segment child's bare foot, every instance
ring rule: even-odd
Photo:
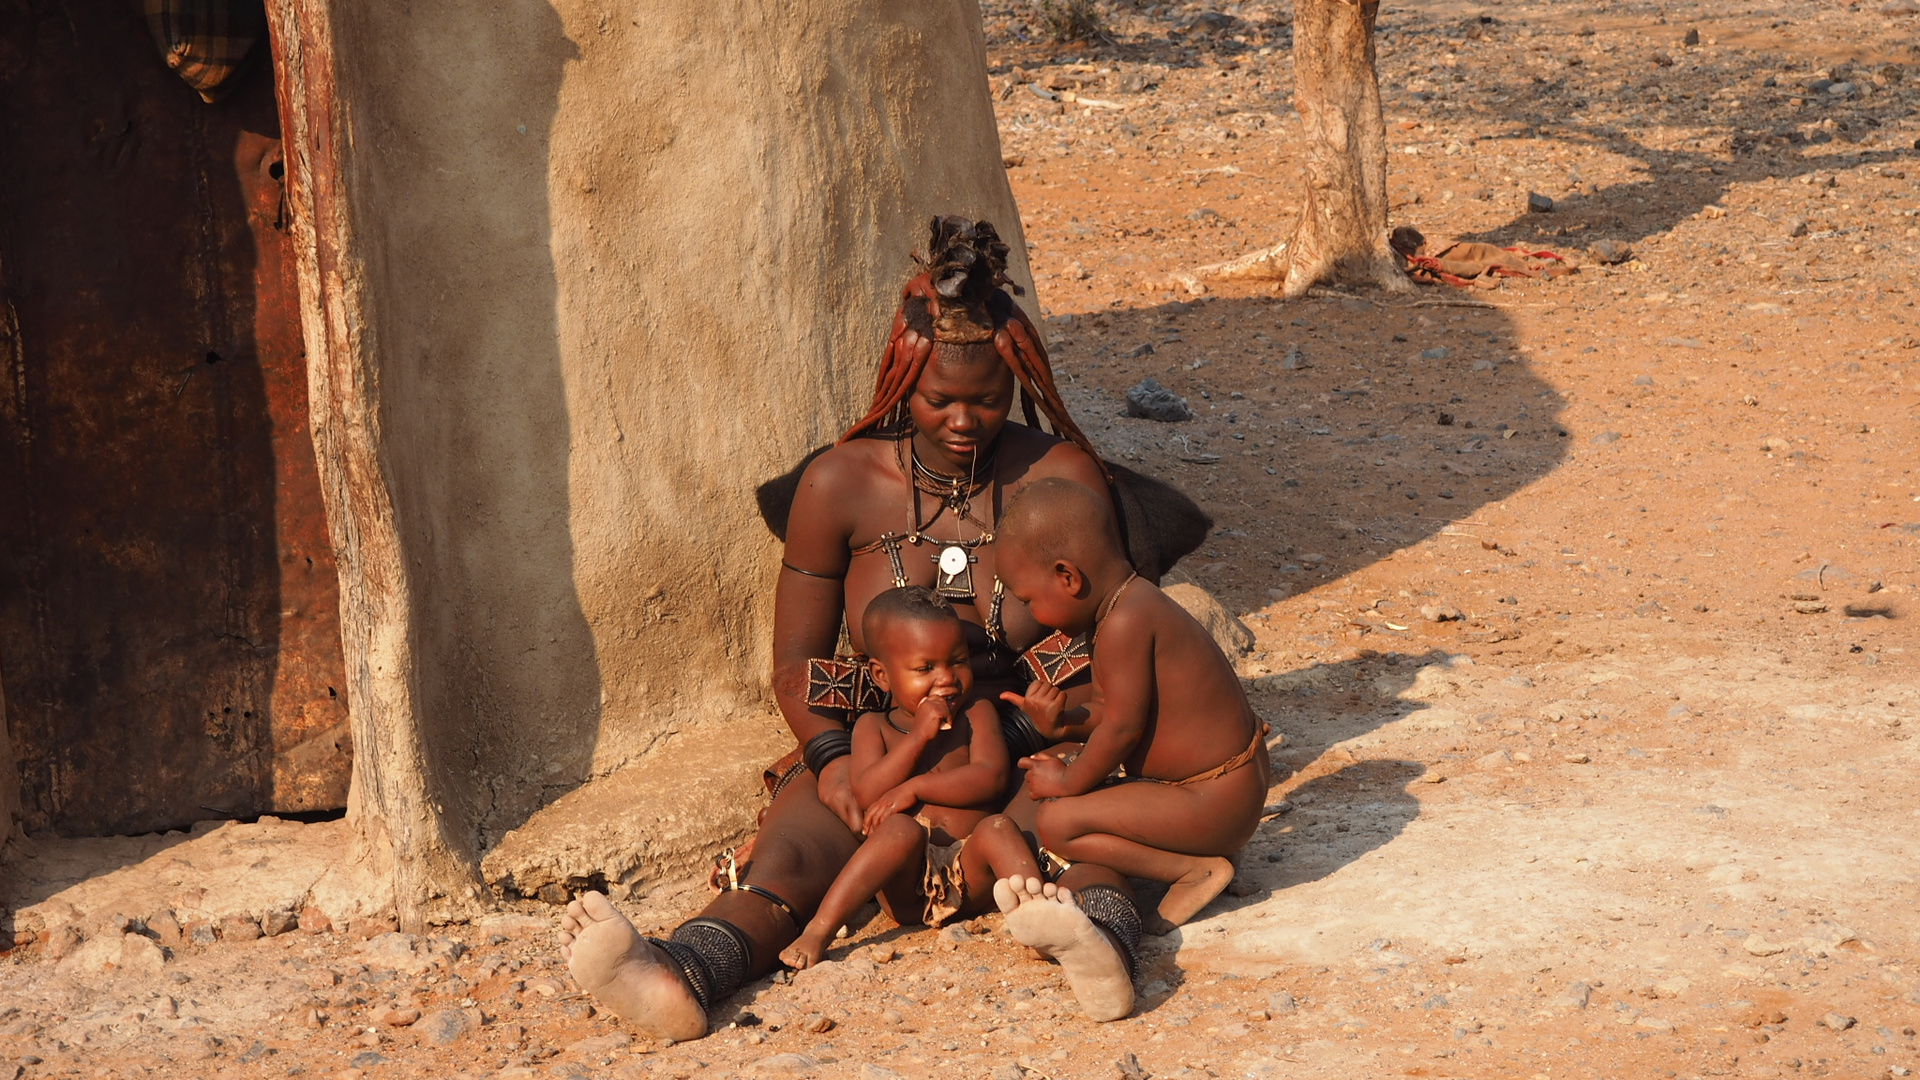
[[[810,928],[778,955],[781,962],[788,967],[795,970],[804,970],[819,962],[826,949],[826,936],[814,934]]]
[[[663,950],[645,940],[622,914],[599,892],[588,892],[569,904],[561,923],[561,954],[581,988],[593,996],[597,1004],[656,1038],[687,1041],[707,1034],[707,1018],[673,961]]]
[[[1088,1018],[1101,1022],[1122,1019],[1130,1013],[1135,999],[1132,981],[1122,955],[1073,901],[1071,891],[1036,879],[1015,877],[996,882],[993,895],[1006,917],[1007,930],[1018,941],[1057,961]]]
[[[1197,859],[1198,865],[1170,885],[1166,894],[1158,906],[1158,915],[1164,926],[1150,927],[1150,932],[1161,935],[1188,921],[1224,890],[1232,880],[1234,870],[1230,861],[1224,858],[1209,857]]]

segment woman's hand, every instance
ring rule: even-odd
[[[1027,772],[1026,788],[1030,796],[1036,800],[1066,796],[1072,794],[1066,785],[1067,765],[1056,755],[1044,754],[1021,758],[1017,765]]]
[[[849,830],[858,833],[863,830],[863,814],[851,787],[851,755],[844,755],[828,763],[817,780],[817,795],[820,802],[841,819]]]
[[[1000,698],[1013,704],[1026,714],[1040,734],[1050,739],[1058,737],[1057,724],[1065,708],[1065,694],[1058,688],[1043,680],[1037,680],[1031,683],[1025,695],[1008,692],[1001,693]]]
[[[913,789],[913,781],[909,780],[887,792],[867,809],[862,829],[862,835],[869,835],[887,818],[895,814],[904,814],[921,801]]]

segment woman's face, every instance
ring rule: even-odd
[[[990,347],[966,349],[937,345],[908,400],[918,448],[928,465],[947,473],[965,472],[976,456],[988,453],[1011,412],[1015,389],[1014,374]]]

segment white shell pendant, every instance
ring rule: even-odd
[[[940,553],[938,559],[938,569],[948,578],[955,578],[967,569],[970,561],[969,553],[961,546],[947,546]]]

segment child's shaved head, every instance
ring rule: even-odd
[[[1063,478],[1049,477],[1030,483],[1012,499],[1003,514],[996,533],[996,543],[1017,549],[1039,568],[1064,560],[1086,569],[1109,561],[1127,562],[1108,499],[1087,486]]]
[[[891,589],[876,596],[868,605],[862,618],[862,635],[871,655],[883,659],[884,644],[889,638],[889,630],[909,621],[959,623],[959,617],[950,603],[926,587],[908,586]]]

